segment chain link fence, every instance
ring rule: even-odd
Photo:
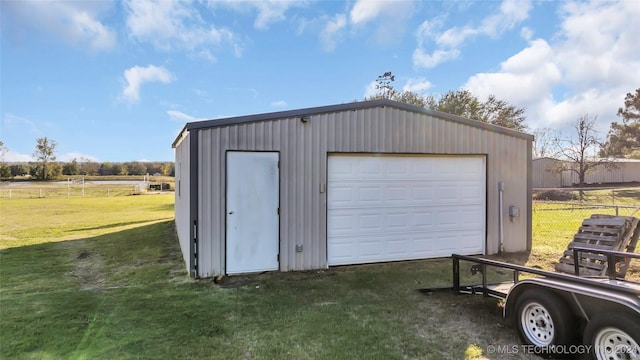
[[[621,216],[640,216],[640,206],[593,204],[574,202],[540,201],[533,201],[532,210],[532,233],[533,237],[532,241],[534,246],[549,246],[553,248],[564,248],[573,238],[584,220],[594,214],[603,214]]]

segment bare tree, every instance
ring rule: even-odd
[[[580,200],[582,201],[584,197],[583,189],[585,181],[585,175],[597,167],[609,165],[611,162],[606,159],[596,157],[597,149],[601,143],[598,137],[598,133],[595,128],[596,121],[597,117],[590,117],[587,113],[577,119],[573,125],[575,132],[575,138],[565,139],[558,138],[555,143],[558,152],[566,162],[562,166],[562,170],[567,170],[577,174]],[[589,156],[589,151],[593,151],[594,156]]]
[[[0,140],[0,165],[4,165],[4,158],[7,152],[8,152],[8,147],[7,149],[4,145],[4,142]]]
[[[558,131],[553,129],[547,128],[541,128],[533,131],[534,138],[533,147],[533,156],[537,158],[542,157],[553,157],[558,156],[554,150],[554,145],[558,140],[560,136]]]

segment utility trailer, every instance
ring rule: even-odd
[[[458,294],[479,294],[504,300],[503,315],[512,322],[524,344],[535,347],[536,353],[550,356],[563,355],[575,356],[577,348],[585,350],[595,359],[640,359],[640,283],[621,278],[615,264],[627,267],[632,259],[640,259],[640,254],[575,246],[571,249],[575,259],[581,259],[590,254],[597,254],[606,258],[606,277],[580,277],[579,261],[575,265],[574,274],[547,271],[474,256],[452,254],[453,272],[453,286],[445,288]],[[462,283],[473,281],[478,274],[481,278],[481,282],[469,286]],[[508,276],[509,280],[493,282],[489,278],[497,274],[501,279]],[[461,264],[470,265],[469,273],[461,273]],[[444,288],[421,289],[422,292],[430,292]]]

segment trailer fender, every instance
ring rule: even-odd
[[[594,313],[601,312],[605,310],[640,315],[640,299],[636,296],[625,293],[618,292],[597,288],[555,279],[541,278],[533,278],[520,281],[513,286],[507,295],[503,310],[503,314],[505,318],[510,318],[514,313],[517,300],[523,292],[534,287],[538,291],[544,291],[553,293],[560,298],[564,300],[575,315],[581,318],[587,323]]]

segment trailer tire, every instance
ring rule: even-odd
[[[619,313],[601,313],[592,318],[587,324],[584,332],[583,339],[584,344],[591,345],[589,349],[593,359],[599,360],[610,359],[640,359],[640,326],[638,318]]]
[[[553,293],[538,288],[527,290],[520,294],[515,305],[514,324],[524,344],[536,346],[536,354],[547,356],[569,355],[562,353],[574,343],[575,337],[575,325],[572,313],[564,301]]]

